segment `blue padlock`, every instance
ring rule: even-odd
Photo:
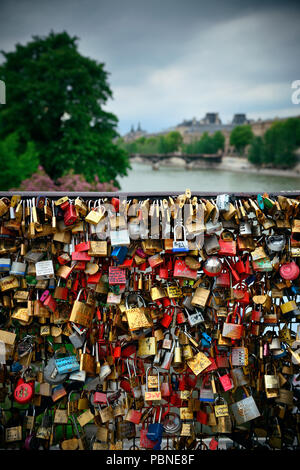
[[[11,371],[14,372],[18,372],[22,370],[23,366],[18,362],[14,362],[11,366]]]
[[[257,197],[257,201],[258,205],[261,210],[264,210],[264,200],[262,196],[263,195],[258,194]]]
[[[111,257],[118,262],[116,263],[118,264],[122,264],[124,261],[126,257],[128,251],[128,247],[126,246],[115,246],[111,254]]]
[[[158,440],[153,448],[153,450],[161,450],[161,447],[162,437],[159,439]]]
[[[154,441],[160,440],[161,443],[163,432],[163,426],[160,422],[162,413],[162,408],[160,408],[160,410],[158,422],[151,423],[148,428],[147,437],[149,440]],[[155,415],[154,413],[154,421],[155,419],[156,413]]]
[[[203,332],[202,334],[201,343],[203,347],[210,347],[211,345],[212,339],[207,333]]]

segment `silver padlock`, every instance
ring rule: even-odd
[[[79,335],[75,330],[69,337],[69,339],[72,344],[75,348],[76,349],[82,348],[84,344],[86,339],[86,335],[85,334]]]
[[[192,327],[196,325],[204,322],[205,320],[202,313],[199,309],[196,309],[196,312],[190,313],[189,312],[186,308],[185,311],[186,312],[189,325]]]
[[[27,267],[27,263],[23,262],[18,262],[18,259],[19,255],[18,253],[16,260],[12,262],[10,272],[11,275],[18,276],[25,276],[26,271]]]
[[[81,382],[85,382],[86,378],[86,371],[82,370],[83,371],[77,371],[73,372],[69,375],[69,379],[72,380]]]
[[[216,235],[212,235],[204,239],[204,248],[206,252],[208,255],[216,253],[219,251],[220,247],[217,236]]]
[[[43,257],[44,256],[44,252],[37,252],[33,250],[29,250],[24,256],[24,259],[28,262],[35,263],[39,262]]]
[[[11,266],[11,262],[10,258],[0,258],[0,272],[10,272]]]
[[[174,229],[174,233],[173,250],[171,251],[176,252],[188,252],[189,250],[188,242],[186,239],[186,230],[182,223],[181,225],[179,223],[175,225]],[[183,229],[184,239],[182,240],[177,240],[177,230],[176,232],[177,227],[181,227]]]
[[[155,356],[154,355],[153,363],[157,365],[160,364],[161,358],[161,354],[162,350],[160,348]]]
[[[221,211],[225,211],[225,212],[229,211],[230,207],[230,196],[227,194],[220,194],[222,195],[218,195],[216,199],[216,204],[220,212]]]
[[[261,225],[257,223],[253,223],[252,228],[252,233],[253,237],[260,237],[262,233],[261,226]]]
[[[239,227],[239,232],[241,236],[247,236],[252,234],[251,224],[249,222],[241,221]]]
[[[211,222],[213,221],[208,221],[206,224],[206,234],[208,235],[221,231],[223,228],[222,223],[221,221],[217,221],[216,223]]]

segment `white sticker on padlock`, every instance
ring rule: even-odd
[[[36,279],[40,280],[41,279],[50,279],[54,277],[54,269],[52,260],[48,260],[46,261],[40,261],[35,264],[36,272]]]

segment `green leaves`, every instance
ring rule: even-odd
[[[78,38],[69,36],[66,32],[56,34],[52,32],[46,37],[33,37],[32,41],[25,45],[17,45],[15,52],[3,53],[5,61],[0,67],[0,78],[5,81],[7,89],[7,105],[0,107],[0,137],[4,138],[17,129],[22,143],[33,141],[41,164],[52,179],[56,179],[72,170],[83,175],[90,182],[97,175],[100,181],[116,180],[117,175],[125,175],[129,165],[128,154],[112,141],[118,135],[116,129],[118,121],[114,114],[104,111],[103,107],[112,96],[112,92],[108,83],[108,75],[103,64],[83,56],[78,52],[77,45]]]
[[[36,171],[39,162],[34,143],[30,141],[25,145],[20,144],[20,139],[18,133],[15,132],[8,135],[4,140],[0,141],[0,158],[1,162],[0,183],[1,190],[8,190],[13,187],[17,187],[22,181],[30,176]]]
[[[232,131],[230,135],[230,145],[234,146],[237,151],[241,154],[244,152],[246,146],[250,144],[254,136],[250,125],[239,125],[241,126],[236,126]]]
[[[143,155],[148,154],[161,154],[172,153],[178,151],[182,145],[183,139],[181,135],[178,131],[174,131],[162,136],[154,136],[147,138],[143,136],[131,142],[126,142],[119,140],[120,145],[129,153],[138,153]]]
[[[220,131],[216,131],[211,137],[207,132],[203,133],[200,139],[194,141],[189,144],[187,144],[183,147],[183,151],[189,154],[213,154],[217,153],[220,149],[224,149],[225,139],[224,135]]]
[[[253,139],[251,146],[249,150],[248,158],[251,163],[258,165],[264,165],[276,167],[287,168],[294,166],[297,161],[295,151],[300,145],[300,118],[290,118],[286,120],[273,123],[271,127],[266,132],[263,137],[257,137]]]

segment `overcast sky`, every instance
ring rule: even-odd
[[[228,122],[234,113],[244,112],[251,118],[264,118],[277,116],[300,115],[300,105],[293,105],[291,101],[291,82],[300,78],[299,54],[300,50],[300,2],[288,1],[283,2],[258,0],[243,1],[161,0],[2,0],[0,4],[0,49],[7,51],[13,50],[17,42],[24,44],[30,40],[32,35],[47,35],[51,30],[58,32],[65,31],[80,38],[79,49],[81,53],[106,64],[106,69],[110,74],[110,82],[113,92],[113,98],[106,107],[119,117],[119,131],[123,134],[140,121],[143,129],[153,132],[174,126],[184,119],[201,118],[208,112],[219,112],[223,122]]]

